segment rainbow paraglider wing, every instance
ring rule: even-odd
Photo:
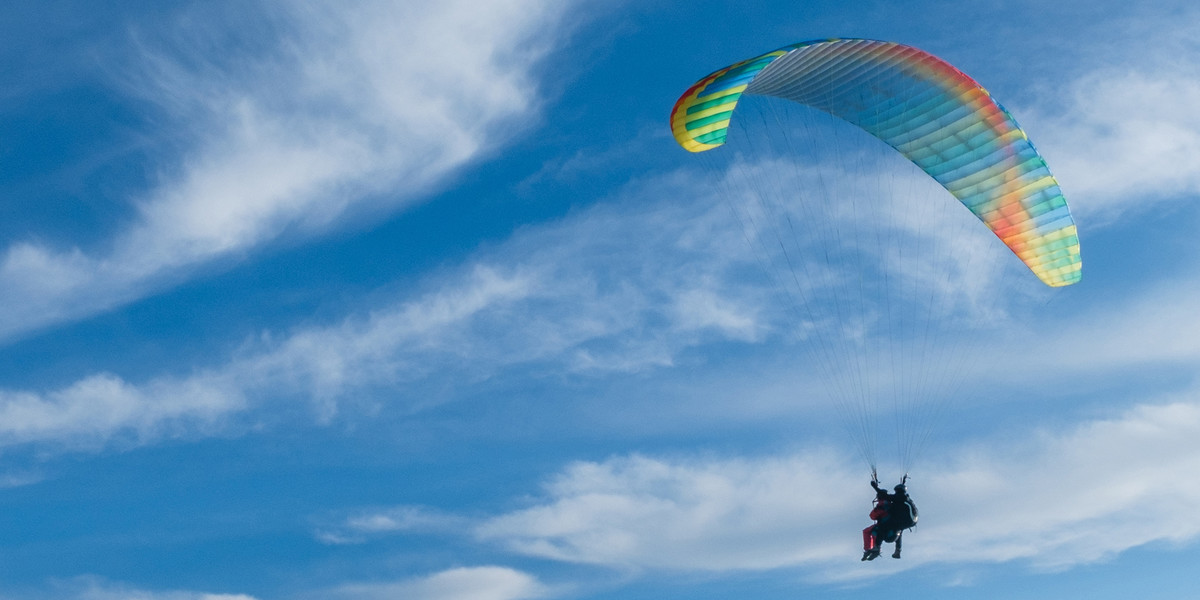
[[[979,218],[1047,285],[1058,287],[1078,282],[1081,276],[1080,248],[1075,224],[1061,190],[1046,163],[1011,115],[971,78],[943,60],[921,50],[897,43],[858,39],[833,39],[801,42],[723,68],[698,81],[678,100],[671,114],[671,128],[679,144],[691,152],[704,152],[722,145],[737,103],[743,93],[779,97],[817,108],[856,125],[896,149],[941,184]]]

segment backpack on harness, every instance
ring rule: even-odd
[[[909,529],[916,525],[919,516],[917,507],[911,498],[907,498],[901,503],[894,503],[889,510],[889,513],[887,521],[888,529],[898,532]]]

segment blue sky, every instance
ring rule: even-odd
[[[413,599],[846,598],[885,593],[901,598],[1174,598],[1193,587],[1200,424],[1200,257],[1193,235],[1200,220],[1199,11],[1188,2],[910,2],[537,2],[529,0],[325,3],[62,2],[8,2],[0,29],[0,485],[0,598],[141,599],[409,598]],[[923,521],[906,539],[905,559],[859,563],[857,539],[869,509],[868,471],[828,402],[829,384],[795,358],[806,352],[720,193],[721,163],[702,165],[673,142],[665,121],[675,98],[698,78],[722,66],[798,40],[858,36],[909,43],[946,59],[982,83],[1023,125],[1058,177],[1082,231],[1084,282],[1052,298],[970,280],[981,299],[969,313],[993,326],[954,342],[980,360],[946,410],[912,480]]]

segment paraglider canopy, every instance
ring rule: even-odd
[[[1010,114],[975,81],[945,61],[921,50],[893,42],[858,39],[832,39],[801,42],[723,68],[703,78],[684,93],[671,112],[671,128],[678,143],[690,152],[702,152],[722,145],[742,93],[784,98],[827,112],[859,127],[896,149],[953,194],[1009,247],[1045,284],[1055,287],[1069,285],[1081,279],[1081,258],[1075,224],[1059,187],[1044,160]]]

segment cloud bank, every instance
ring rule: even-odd
[[[475,535],[519,554],[624,569],[726,571],[799,567],[819,579],[857,578],[865,572],[857,560],[858,530],[870,523],[866,517],[873,495],[865,480],[847,476],[861,471],[829,452],[811,452],[751,459],[618,457],[601,462],[576,462],[552,479],[532,506],[489,519],[475,527]],[[923,514],[918,528],[906,536],[905,559],[868,567],[889,572],[935,563],[960,564],[1023,561],[1036,570],[1053,570],[1106,559],[1129,549],[1153,543],[1184,544],[1200,538],[1200,525],[1179,517],[1200,500],[1200,484],[1179,475],[1200,467],[1200,453],[1191,442],[1200,432],[1200,393],[1193,391],[1186,399],[1136,407],[1112,418],[1093,420],[1059,431],[1011,432],[989,443],[942,453],[958,457],[916,474],[909,487]]]

